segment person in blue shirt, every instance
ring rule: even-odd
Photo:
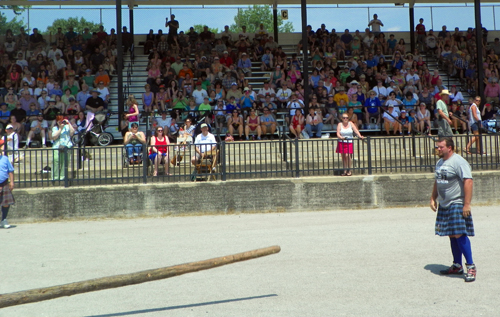
[[[0,106],[0,122],[1,122],[5,125],[9,121],[10,117],[10,111],[7,110],[7,104],[5,103],[1,103]]]
[[[3,155],[4,151],[4,139],[0,139],[0,200],[2,215],[0,225],[0,227],[6,229],[11,227],[6,219],[9,211],[10,206],[16,202],[12,194],[14,187],[14,169],[8,157]]]
[[[369,125],[371,117],[372,118],[376,118],[377,120],[377,126],[380,122],[380,111],[381,103],[375,91],[371,90],[367,93],[368,97],[365,101],[365,122]]]

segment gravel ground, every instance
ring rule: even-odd
[[[474,258],[478,268],[478,280],[473,283],[465,283],[460,276],[439,276],[438,271],[450,265],[452,260],[448,239],[434,236],[434,213],[428,208],[406,208],[212,216],[74,221],[22,224],[14,228],[0,230],[2,274],[0,294],[35,288],[62,284],[111,275],[128,273],[206,259],[279,244],[283,250],[275,255],[164,280],[1,309],[0,316],[278,316],[500,316],[499,232],[500,217],[499,206],[473,207],[473,214],[477,236],[471,238]]]

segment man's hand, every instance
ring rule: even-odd
[[[431,198],[430,203],[430,207],[432,211],[436,212],[437,208],[437,203],[435,199],[433,198]]]
[[[14,188],[14,182],[10,182],[9,185],[9,189],[12,191]]]
[[[463,216],[466,218],[470,216],[471,214],[471,208],[470,204],[464,204],[463,211]]]

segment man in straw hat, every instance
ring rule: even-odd
[[[442,100],[438,100],[436,105],[438,117],[438,137],[452,136],[453,134],[451,127],[452,122],[449,115],[447,105],[449,98],[450,93],[447,89],[443,89],[439,94]]]

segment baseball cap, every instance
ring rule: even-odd
[[[13,126],[10,124],[6,126],[6,129],[13,129]]]
[[[401,113],[406,113],[406,110],[402,110]]]
[[[208,128],[208,125],[206,123],[202,123],[200,127],[203,128]]]
[[[237,86],[237,84],[238,83],[234,82],[230,85],[233,86]]]

